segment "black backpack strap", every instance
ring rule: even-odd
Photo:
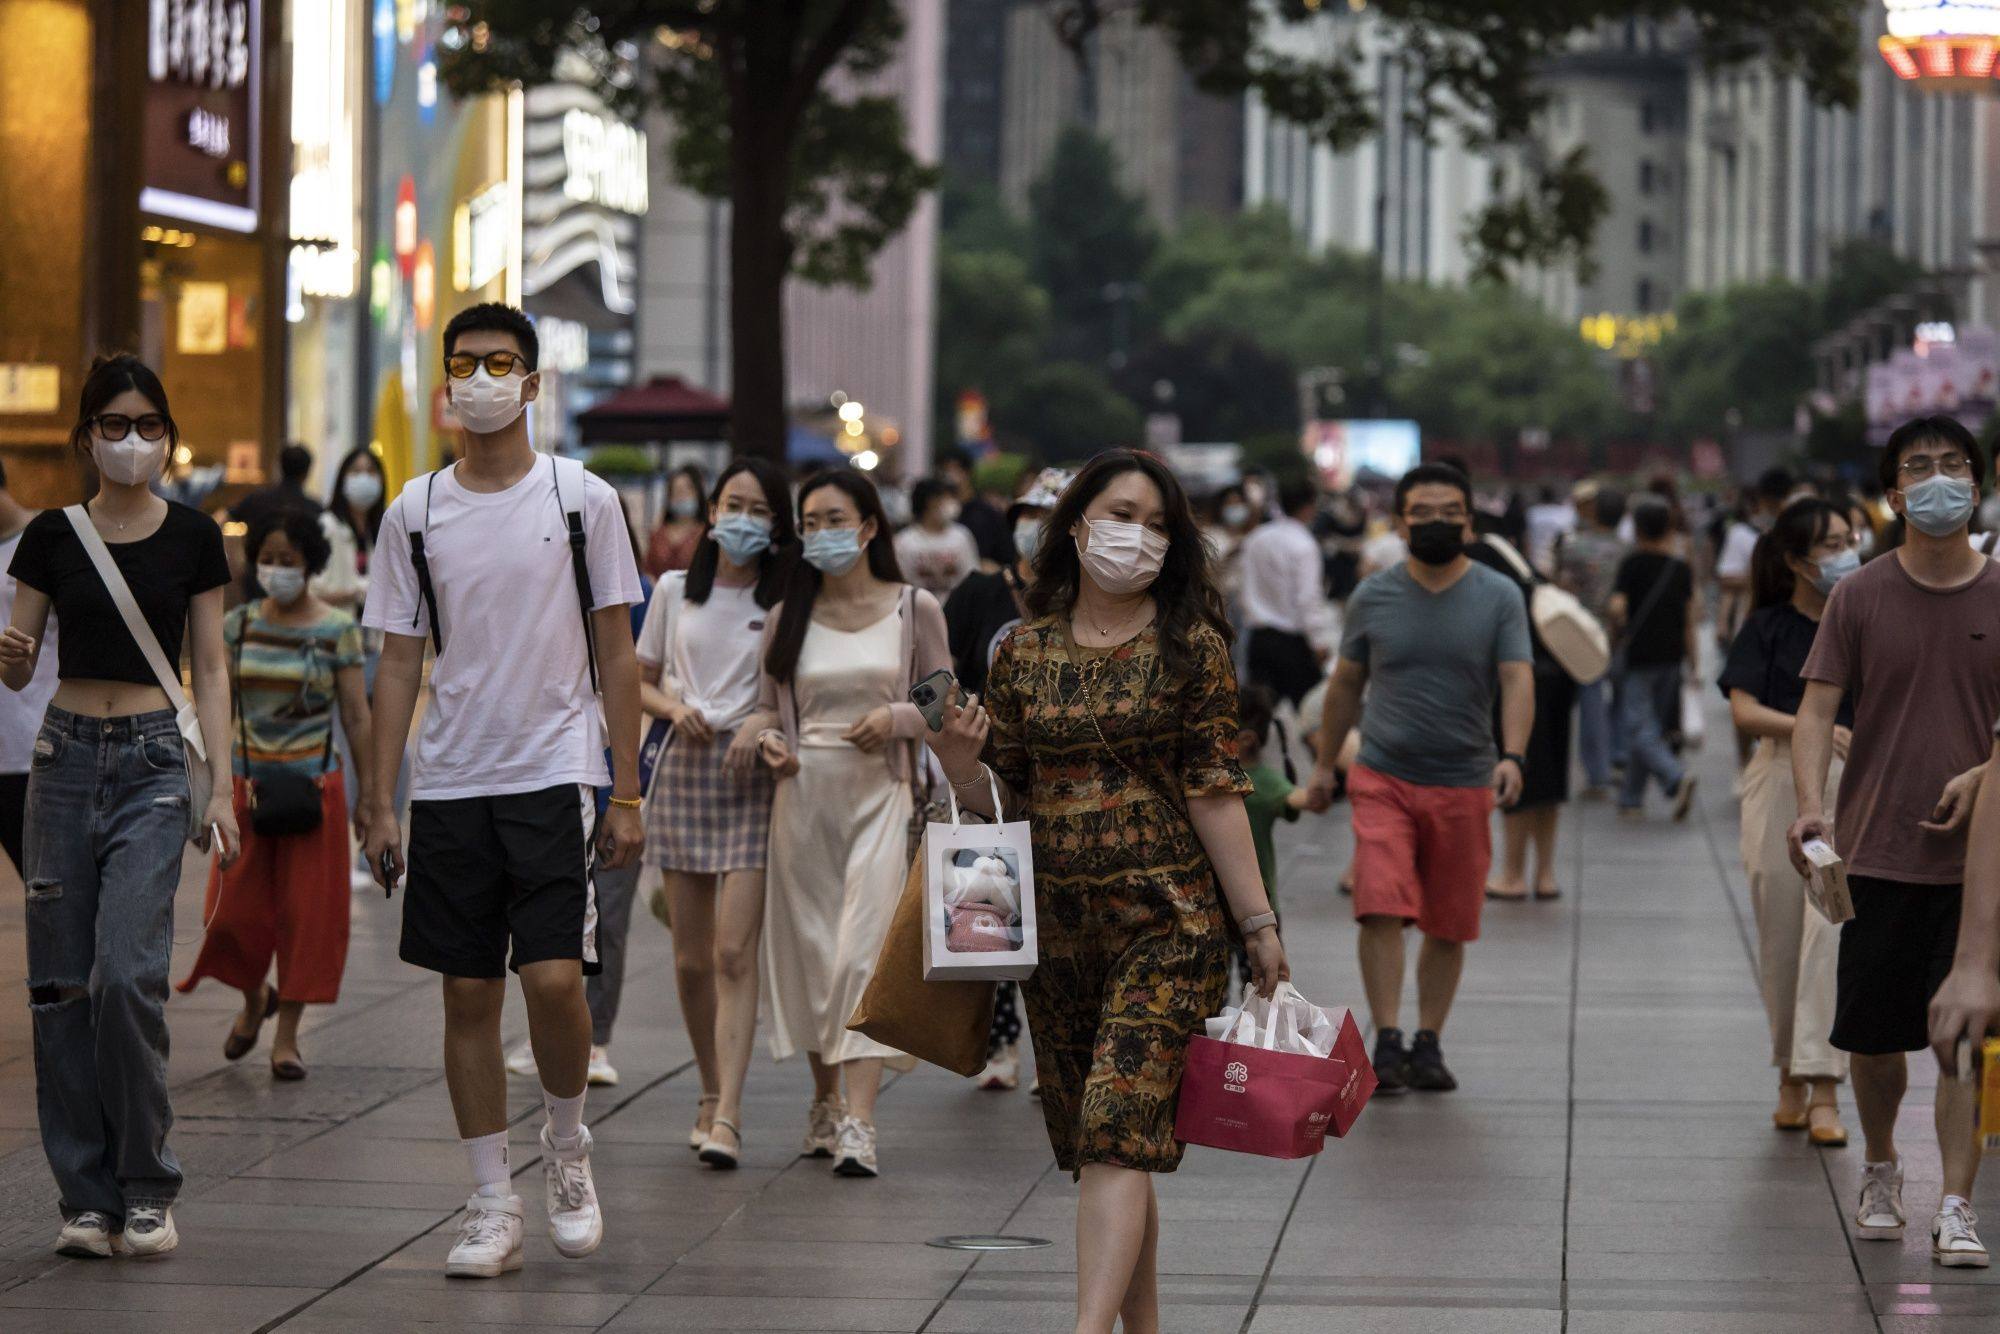
[[[412,530],[408,533],[412,565],[417,578],[424,609],[428,614],[431,636],[436,652],[441,656],[443,649],[441,623],[439,617],[435,590],[425,548],[425,530],[428,526],[431,501],[436,475],[434,471],[427,476],[424,503],[424,528]]]
[[[552,456],[552,473],[557,501],[565,519],[573,573],[579,599],[592,692],[597,694],[599,686],[593,615],[595,605],[587,559],[587,542],[582,513],[581,463],[572,465],[579,480],[573,509],[564,498],[561,481],[566,460]]]

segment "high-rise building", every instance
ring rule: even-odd
[[[962,181],[997,183],[1000,179],[1008,15],[1022,0],[951,0],[946,41],[942,163],[949,174]]]

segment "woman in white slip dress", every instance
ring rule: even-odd
[[[873,970],[907,871],[922,720],[907,693],[916,680],[950,664],[942,610],[931,595],[903,584],[878,494],[861,474],[836,471],[810,481],[798,498],[804,561],[776,619],[765,656],[758,733],[761,753],[779,779],[773,805],[762,966],[776,1058],[806,1052],[816,1086],[803,1153],[833,1159],[837,1175],[871,1177],[878,1173],[874,1108],[885,1060],[901,1055],[845,1028]]]

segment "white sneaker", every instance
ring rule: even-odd
[[[588,1086],[615,1087],[619,1082],[619,1073],[611,1064],[608,1057],[608,1047],[593,1045],[590,1050],[587,1078]]]
[[[110,1258],[121,1249],[121,1235],[113,1231],[108,1216],[98,1211],[84,1211],[66,1222],[58,1237],[57,1254],[79,1258]]]
[[[879,1175],[877,1155],[877,1133],[874,1126],[849,1115],[840,1121],[832,1171],[837,1175],[856,1178],[873,1178]]]
[[[448,1255],[445,1270],[447,1277],[472,1278],[493,1278],[521,1268],[524,1262],[523,1239],[524,1203],[518,1195],[494,1196],[475,1195],[468,1199],[457,1242]]]
[[[1990,1265],[1990,1255],[1976,1233],[1977,1216],[1967,1201],[1955,1196],[1948,1196],[1932,1224],[1933,1261],[1941,1266],[1983,1268]]]
[[[1006,1044],[994,1055],[977,1077],[977,1085],[981,1090],[994,1091],[1011,1091],[1019,1086],[1018,1070],[1019,1064],[1016,1049],[1013,1044]]]
[[[801,1150],[801,1157],[826,1158],[834,1156],[839,1140],[839,1131],[844,1109],[837,1096],[813,1102],[809,1112],[809,1125]]]
[[[122,1239],[125,1251],[137,1259],[164,1254],[176,1249],[179,1236],[169,1208],[139,1206],[128,1210]]]
[[[1903,1172],[1899,1162],[1883,1163],[1866,1163],[1859,1205],[1854,1218],[1857,1237],[1868,1240],[1900,1240],[1903,1234],[1906,1218],[1901,1195]]]
[[[595,1191],[589,1158],[593,1142],[587,1128],[580,1131],[581,1146],[567,1151],[557,1151],[546,1124],[539,1137],[544,1154],[546,1199],[549,1216],[549,1235],[558,1252],[568,1258],[581,1258],[597,1249],[603,1238],[603,1219]]]
[[[530,1042],[523,1040],[508,1054],[504,1063],[509,1074],[522,1077],[537,1077],[538,1069]]]

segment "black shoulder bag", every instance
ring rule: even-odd
[[[251,828],[260,837],[284,837],[306,834],[317,830],[323,822],[323,779],[330,769],[333,747],[334,710],[330,707],[327,714],[327,733],[319,775],[310,777],[289,771],[280,771],[261,779],[252,776],[240,686],[244,642],[252,625],[247,616],[235,647],[235,669],[230,679],[237,722],[239,750],[243,758]]]

